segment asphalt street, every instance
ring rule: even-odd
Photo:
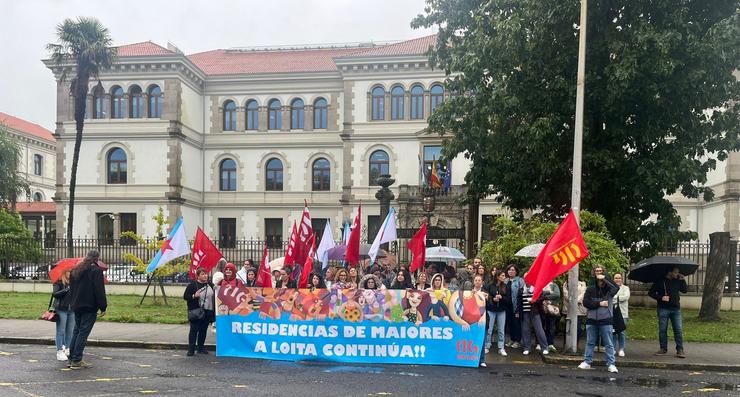
[[[740,396],[740,374],[622,368],[619,374],[608,374],[604,368],[581,370],[570,367],[541,364],[492,364],[485,369],[416,365],[341,365],[330,363],[300,363],[217,357],[213,354],[186,357],[183,351],[87,347],[86,358],[95,367],[71,371],[55,359],[53,346],[8,344],[0,344],[0,396],[126,396],[135,395],[242,396],[428,396],[438,397],[463,395],[482,396],[602,396],[709,395]]]

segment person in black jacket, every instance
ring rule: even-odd
[[[584,356],[584,360],[578,367],[582,369],[590,369],[593,359],[593,353],[599,336],[605,346],[607,366],[608,371],[612,373],[618,372],[616,365],[615,354],[612,337],[613,327],[613,298],[619,290],[618,286],[609,278],[604,267],[600,265],[596,265],[593,270],[594,280],[594,284],[588,287],[585,292],[583,300],[583,304],[587,309],[586,331],[587,335],[587,342]]]
[[[511,298],[511,283],[506,283],[507,275],[501,271],[496,271],[491,282],[484,288],[488,295],[486,302],[486,308],[489,319],[489,325],[486,332],[485,343],[485,348],[486,352],[491,348],[493,336],[492,332],[495,326],[497,333],[497,345],[498,351],[501,356],[507,356],[504,345],[507,303]]]
[[[183,299],[186,300],[189,314],[190,331],[188,337],[189,346],[187,356],[193,356],[195,352],[197,342],[197,352],[203,354],[209,354],[204,346],[207,333],[208,325],[215,321],[215,295],[213,286],[208,279],[208,272],[202,268],[196,269],[196,280],[189,283],[184,292]],[[191,311],[201,309],[203,313],[200,318],[190,318]]]
[[[657,355],[662,355],[666,354],[668,345],[667,334],[668,321],[670,320],[672,327],[677,350],[676,357],[685,358],[683,344],[682,319],[680,305],[680,293],[687,293],[687,284],[684,277],[677,267],[666,273],[665,279],[654,283],[649,291],[648,295],[657,301],[657,315],[659,322],[659,338],[660,350],[655,353]]]
[[[75,320],[75,325],[71,342],[68,368],[74,369],[87,368],[92,366],[82,360],[83,352],[88,338],[96,321],[99,310],[101,317],[105,315],[107,308],[107,301],[105,292],[103,271],[97,264],[99,257],[99,251],[91,250],[83,260],[72,270],[70,280],[71,308],[74,312]]]
[[[74,313],[71,308],[71,297],[69,284],[70,280],[71,270],[64,271],[60,277],[53,285],[53,289],[52,294],[54,299],[53,306],[58,318],[56,325],[56,336],[57,360],[62,361],[68,361],[68,357],[70,353],[69,349],[75,325],[75,318]]]

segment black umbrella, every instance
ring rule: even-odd
[[[681,274],[688,275],[695,273],[699,265],[687,259],[681,257],[667,256],[653,256],[637,263],[629,272],[628,278],[640,282],[650,283],[664,279],[667,272],[671,271],[673,268],[678,267]]]

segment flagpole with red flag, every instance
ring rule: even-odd
[[[272,286],[271,279],[271,274],[269,266],[269,255],[267,245],[263,246],[263,253],[261,262],[256,281],[256,286],[259,287],[268,287],[268,288]]]
[[[192,280],[196,278],[195,271],[200,267],[210,272],[213,268],[223,256],[222,254],[200,227],[198,227],[193,245],[191,260],[191,265],[189,271],[189,276]]]
[[[315,251],[315,236],[313,233],[309,238],[309,250],[303,267],[298,285],[299,288],[308,288],[309,277],[312,272],[313,259]]]
[[[414,235],[411,240],[407,243],[407,247],[412,253],[412,260],[408,270],[411,272],[415,272],[424,265],[425,259],[427,224],[425,221],[418,231]]]
[[[297,230],[295,220],[293,223],[292,231],[289,238],[288,245],[284,257],[284,266],[289,266],[294,264],[295,260],[296,249],[297,243]]]
[[[345,254],[345,259],[350,265],[354,267],[359,263],[360,257],[359,258],[360,250],[361,214],[361,204],[360,204],[355,218],[353,223]]]

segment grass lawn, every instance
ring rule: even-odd
[[[740,311],[723,311],[719,314],[723,321],[716,323],[706,323],[698,320],[698,310],[682,309],[684,342],[709,342],[732,343],[740,343]],[[627,331],[629,339],[648,340],[658,340],[658,324],[656,308],[645,308],[629,307],[630,316]],[[672,331],[669,323],[668,337],[672,341]]]
[[[161,297],[157,296],[157,300],[155,304],[150,296],[146,298],[143,305],[138,306],[142,296],[128,295],[108,295],[108,309],[106,315],[97,321],[136,323],[159,323],[174,324],[187,323],[187,311],[185,301],[179,296],[168,297],[169,305],[165,305]],[[0,318],[27,319],[38,319],[46,308],[49,301],[49,294],[41,293],[0,292]]]

